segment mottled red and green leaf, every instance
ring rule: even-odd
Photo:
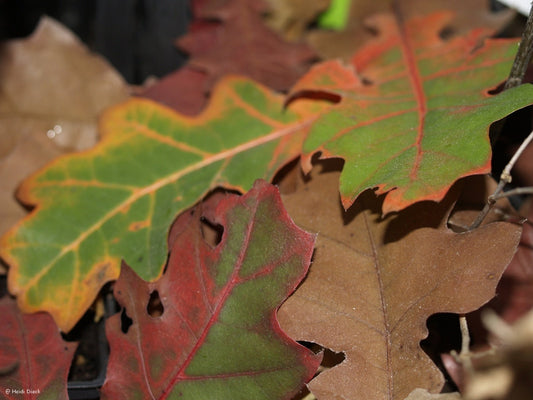
[[[234,194],[213,198],[182,214],[174,224],[171,235],[173,242],[168,266],[164,275],[156,282],[144,282],[125,264],[114,288],[115,296],[133,322],[125,334],[122,330],[119,313],[108,320],[106,328],[111,350],[106,383],[102,390],[102,399],[165,398],[182,398],[190,400],[221,399],[290,399],[314,375],[321,359],[285,335],[277,322],[276,310],[306,274],[314,247],[314,236],[296,227],[284,209],[277,188],[259,180],[250,191],[242,197]],[[202,224],[204,219],[223,228],[222,240],[214,246],[204,239]],[[153,317],[147,310],[147,304],[156,291],[161,302],[163,314]]]
[[[20,201],[36,207],[32,214],[17,225],[0,240],[0,255],[10,266],[8,282],[10,291],[18,297],[19,306],[26,312],[45,310],[51,313],[61,329],[69,331],[89,306],[104,283],[118,278],[122,258],[144,279],[151,280],[159,277],[167,257],[166,237],[169,226],[178,213],[198,200],[209,190],[219,185],[246,191],[257,178],[271,179],[280,166],[299,154],[305,129],[312,119],[306,111],[283,110],[283,97],[247,79],[229,77],[219,85],[208,108],[197,117],[187,118],[149,100],[134,99],[107,111],[101,122],[101,141],[93,150],[60,158],[25,181],[18,192]]]
[[[14,399],[68,399],[67,386],[67,379],[76,344],[65,342],[62,338],[59,330],[50,315],[43,313],[25,315],[21,313],[14,300],[6,296],[0,300],[0,313],[2,320],[0,327],[0,391],[3,399],[9,400]]]
[[[362,47],[353,58],[351,65],[344,65],[337,61],[325,62],[314,67],[293,89],[293,95],[304,95],[310,92],[320,92],[338,95],[340,102],[314,124],[304,145],[304,166],[309,171],[313,153],[320,152],[322,158],[341,157],[346,161],[340,182],[340,190],[344,206],[349,207],[357,196],[367,188],[377,188],[377,193],[388,193],[383,206],[384,213],[399,210],[418,201],[442,199],[453,182],[464,176],[488,173],[490,169],[491,151],[488,134],[490,124],[516,110],[530,104],[533,99],[533,87],[527,84],[494,96],[489,94],[490,90],[507,77],[517,48],[516,40],[490,40],[480,43],[481,31],[474,31],[469,35],[444,40],[438,35],[452,17],[445,12],[429,16],[411,19],[405,22],[390,15],[377,16],[370,22],[379,33],[377,37]]]

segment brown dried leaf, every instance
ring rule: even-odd
[[[499,278],[515,251],[520,235],[520,226],[498,221],[467,233],[457,234],[445,227],[458,185],[441,203],[421,202],[385,219],[381,218],[381,200],[368,190],[345,214],[336,191],[339,176],[338,172],[314,173],[309,182],[297,184],[298,190],[284,197],[284,203],[294,221],[305,230],[319,233],[313,263],[306,280],[280,310],[280,324],[293,338],[317,343],[336,352],[344,352],[346,358],[341,364],[319,375],[308,385],[318,399],[403,399],[416,388],[423,388],[432,393],[439,392],[444,384],[442,374],[418,345],[427,335],[426,320],[432,313],[443,312],[464,313],[475,310],[491,298]]]
[[[127,98],[128,88],[125,82],[105,60],[89,51],[70,31],[50,18],[43,18],[30,38],[14,40],[4,43],[0,49],[0,132],[0,179],[2,186],[0,197],[0,235],[24,215],[25,211],[15,201],[13,192],[22,179],[52,159],[65,152],[89,148],[97,142],[97,116],[105,108]]]
[[[315,0],[311,2],[308,0],[266,0],[269,12],[266,18],[267,25],[280,34],[286,39],[290,41],[300,40],[308,26],[316,19],[319,14],[325,11],[329,6],[332,0]]]
[[[200,25],[178,40],[178,47],[190,54],[189,66],[198,69],[208,74],[207,89],[211,88],[218,79],[227,74],[243,74],[275,90],[286,91],[304,74],[316,58],[316,54],[306,45],[287,42],[264,24],[261,15],[265,9],[262,1],[237,0],[223,1],[210,0],[196,6],[198,20],[194,24]]]
[[[461,400],[462,398],[460,394],[456,392],[452,393],[434,394],[430,394],[427,390],[418,388],[411,392],[409,396],[404,400]]]
[[[486,307],[496,311],[501,318],[510,323],[514,322],[533,308],[533,203],[529,203],[530,207],[527,214],[527,220],[524,224],[521,240],[517,251],[511,262],[505,272],[498,286],[498,291],[499,295],[490,302]]]

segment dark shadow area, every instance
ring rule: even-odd
[[[461,336],[459,324],[459,315],[450,313],[440,313],[432,315],[428,319],[426,325],[428,329],[428,337],[420,342],[420,346],[436,365],[443,374],[445,378],[445,384],[443,392],[452,392],[458,389],[449,375],[443,363],[441,356],[443,354],[448,354],[453,350],[460,351],[461,343]]]
[[[72,330],[63,336],[65,340],[79,342],[75,353],[68,376],[68,391],[70,399],[99,399],[99,390],[104,383],[109,355],[109,348],[105,332],[105,324],[107,319],[120,310],[112,295],[112,284],[108,283],[103,287],[94,305],[84,315]],[[127,331],[132,322],[123,309],[121,317],[123,332]],[[125,326],[128,321],[129,325]]]
[[[189,0],[45,0],[0,0],[0,40],[26,37],[34,31],[41,17],[47,15],[60,22],[76,34],[92,50],[106,57],[129,83],[140,84],[149,76],[161,77],[179,68],[186,60],[186,56],[177,49],[174,43],[177,38],[185,34],[191,19]]]

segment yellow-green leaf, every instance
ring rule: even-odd
[[[197,201],[211,189],[219,185],[246,191],[257,178],[270,179],[282,164],[299,154],[304,130],[313,119],[307,111],[284,110],[282,97],[247,79],[231,77],[224,80],[215,91],[211,105],[199,117],[187,118],[149,100],[134,99],[106,111],[101,123],[102,141],[94,148],[85,152],[60,158],[25,181],[18,192],[19,200],[36,207],[29,217],[21,221],[0,240],[0,255],[10,266],[8,281],[10,291],[18,297],[19,306],[26,312],[45,310],[51,313],[62,330],[69,331],[89,306],[103,284],[118,277],[122,258],[146,281],[160,277],[167,255],[166,235],[172,221],[179,212]]]

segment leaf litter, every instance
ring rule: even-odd
[[[522,231],[519,225],[502,222],[491,223],[474,231],[458,234],[449,230],[446,225],[449,213],[454,201],[455,188],[441,203],[421,202],[387,218],[381,218],[380,207],[383,199],[366,190],[350,209],[344,212],[335,189],[339,178],[338,171],[314,171],[306,182],[296,181],[297,190],[283,196],[284,205],[295,222],[304,229],[318,234],[312,266],[305,281],[280,309],[281,326],[295,339],[317,343],[336,352],[344,352],[346,358],[341,364],[322,373],[309,384],[311,390],[320,400],[341,397],[348,399],[372,398],[403,399],[417,387],[438,394],[444,382],[442,374],[421,349],[419,342],[427,336],[426,319],[436,312],[465,313],[477,309],[492,298],[500,276],[515,252]]]
[[[141,395],[145,398],[183,397],[190,400],[221,399],[289,399],[314,375],[321,358],[295,342],[282,332],[276,319],[276,310],[287,295],[293,291],[308,269],[315,237],[295,226],[284,209],[277,188],[259,180],[245,196],[230,194],[212,197],[178,217],[172,228],[170,258],[165,274],[157,281],[150,283],[142,281],[127,265],[123,265],[121,274],[114,288],[115,296],[133,322],[125,334],[121,326],[121,316],[117,314],[106,323],[111,352],[106,382],[102,389],[102,399],[128,399]],[[201,222],[206,219],[223,230],[220,242],[214,246],[205,240]],[[160,312],[152,316],[146,306],[155,292],[161,303]]]

